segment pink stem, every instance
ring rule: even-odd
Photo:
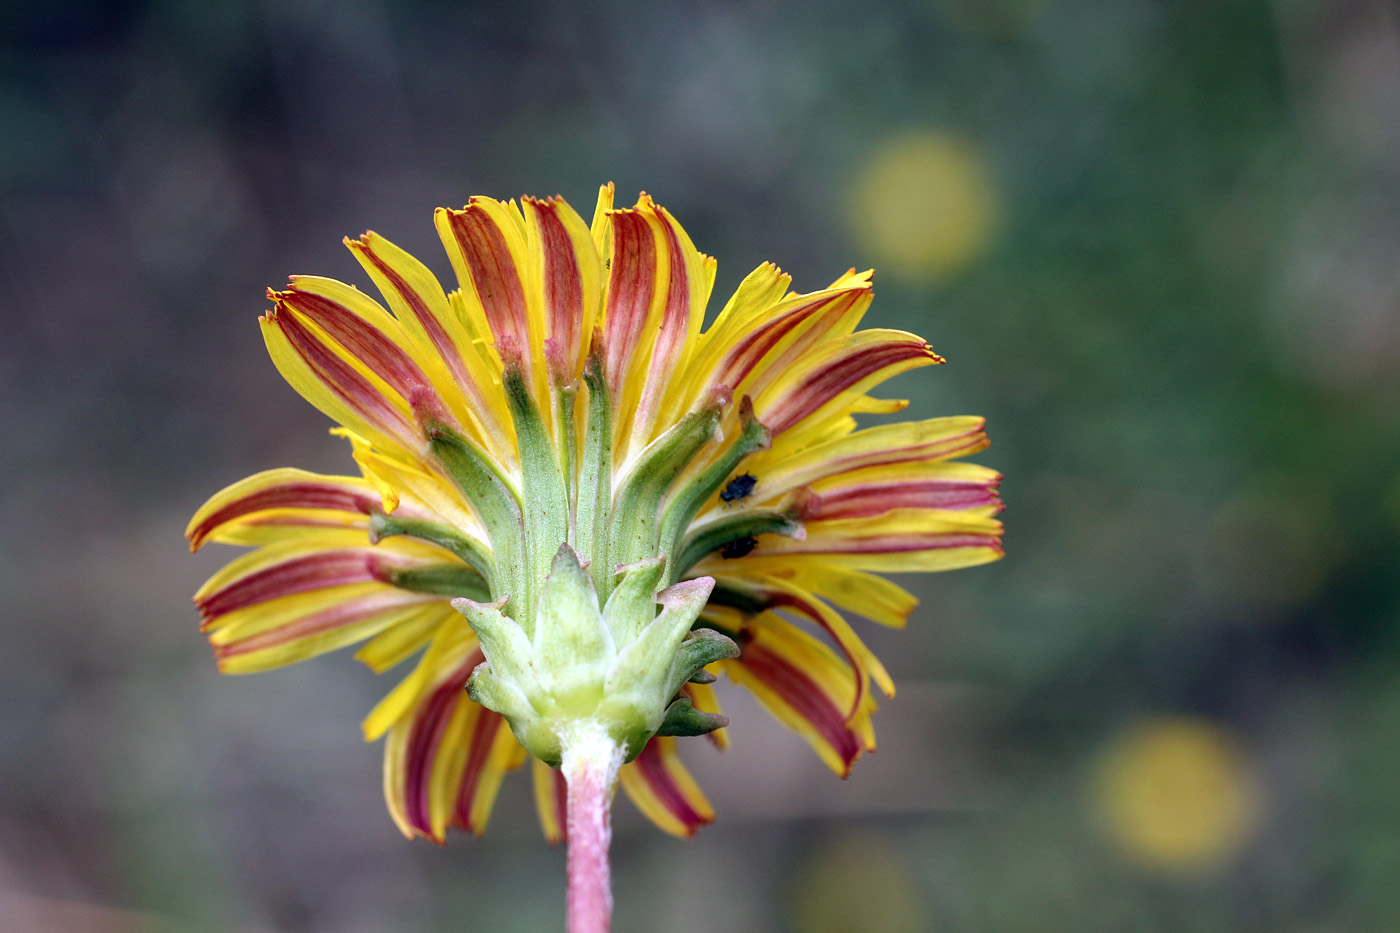
[[[568,783],[567,816],[567,879],[566,928],[569,933],[609,933],[611,919],[612,899],[608,850],[611,836],[610,807],[613,788],[620,762],[620,753],[606,736],[585,735],[564,748],[561,768]]]

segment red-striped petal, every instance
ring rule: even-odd
[[[912,335],[893,331],[866,330],[853,335],[837,353],[797,368],[792,376],[781,381],[781,388],[773,398],[762,398],[757,405],[758,417],[776,436],[816,413],[847,391],[864,389],[911,367],[944,362],[920,339]]]
[[[638,757],[623,767],[620,777],[621,786],[635,805],[664,830],[678,836],[689,837],[701,827],[714,819],[713,810],[676,755],[674,737],[653,737]]]
[[[383,572],[379,565],[391,562],[389,557],[364,548],[323,550],[285,560],[233,581],[217,590],[197,597],[196,603],[203,618],[207,621],[227,613],[276,598],[323,588],[382,579]]]
[[[342,357],[327,346],[310,328],[309,322],[298,314],[274,313],[262,318],[268,325],[279,329],[291,347],[319,382],[332,392],[339,401],[363,418],[370,426],[408,449],[413,449],[418,443],[417,431],[405,414],[409,401],[406,397],[398,400],[405,408],[400,407],[383,394],[377,386]]]
[[[270,293],[278,305],[277,314],[311,321],[348,353],[359,360],[405,400],[412,399],[431,385],[428,377],[403,349],[390,340],[382,330],[343,304],[325,295],[306,290],[312,280],[295,278],[287,291]]]
[[[511,344],[522,354],[531,347],[524,283],[504,230],[485,199],[474,198],[462,211],[444,211],[447,230],[470,279],[462,285],[473,287],[497,343]]]
[[[996,482],[922,480],[907,482],[868,482],[843,488],[818,491],[803,501],[807,517],[828,519],[870,517],[898,508],[938,509],[955,511],[988,507],[999,509],[1001,504],[996,492]]]
[[[843,700],[854,688],[848,668],[838,662],[828,648],[794,627],[770,616],[763,616],[746,629],[741,657],[722,663],[730,678],[752,690],[760,701],[781,720],[803,734],[828,764],[844,776],[863,753],[874,748],[873,732],[869,728],[869,715],[874,703],[868,699],[861,715],[853,720],[847,715],[849,707]]]
[[[380,496],[363,480],[357,477],[323,476],[298,470],[282,469],[257,474],[227,488],[214,496],[193,517],[186,532],[192,550],[196,550],[207,540],[225,526],[258,513],[289,509],[368,514],[380,507]],[[332,521],[328,524],[342,525],[343,521]]]
[[[407,592],[387,586],[352,598],[348,598],[316,611],[299,616],[268,629],[239,637],[224,635],[233,628],[220,629],[211,636],[215,656],[223,667],[225,661],[273,649],[288,649],[294,644],[339,630],[346,630],[358,624],[388,617],[397,609],[441,599],[441,597]],[[291,663],[319,653],[327,648],[288,658],[277,663]],[[373,633],[362,633],[352,640],[359,640]]]
[[[658,243],[654,221],[636,210],[616,210],[611,213],[612,248],[609,283],[603,329],[606,371],[609,387],[615,401],[620,398],[634,357],[645,333],[657,286]]]

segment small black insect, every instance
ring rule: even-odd
[[[750,553],[756,547],[757,539],[751,536],[746,536],[732,541],[723,546],[721,550],[721,556],[726,559],[740,558]]]
[[[743,473],[731,479],[719,496],[723,502],[730,503],[747,497],[752,493],[757,481],[756,477],[748,473]]]

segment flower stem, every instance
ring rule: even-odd
[[[568,785],[567,814],[567,879],[566,928],[569,933],[609,933],[611,920],[612,899],[608,850],[611,836],[610,805],[622,756],[622,751],[597,723],[584,723],[563,743],[561,768]]]

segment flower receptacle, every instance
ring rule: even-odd
[[[716,660],[739,655],[734,641],[710,629],[691,630],[715,585],[707,576],[658,589],[664,578],[664,556],[618,567],[618,579],[605,607],[601,608],[592,580],[573,548],[564,543],[557,552],[532,609],[533,633],[502,611],[509,597],[488,604],[463,598],[451,602],[475,630],[486,659],[473,673],[466,687],[474,700],[504,716],[524,748],[557,768],[569,738],[586,722],[606,732],[628,761],[636,757],[659,729],[670,735],[699,735],[727,724],[723,717],[697,711],[680,695],[683,685]]]

